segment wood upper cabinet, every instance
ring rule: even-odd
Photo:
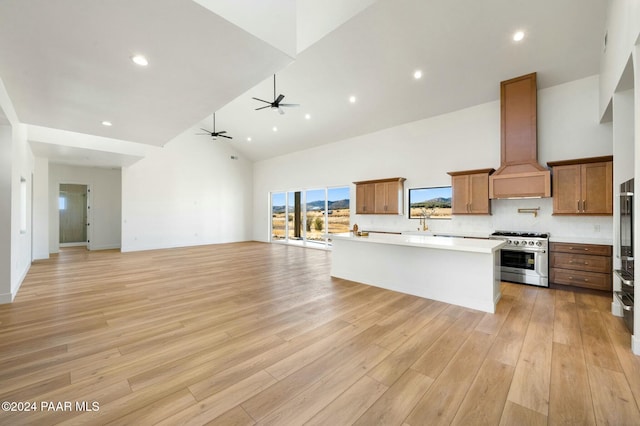
[[[579,215],[613,215],[613,156],[606,156],[546,163],[553,169],[553,214]]]
[[[404,198],[404,178],[392,178],[390,179],[384,179],[368,181],[353,182],[356,186],[356,214],[403,214]]]
[[[356,184],[356,214],[370,214],[375,213],[375,184]]]
[[[448,172],[452,177],[452,214],[490,214],[489,185],[489,176],[495,169],[480,169],[478,170],[473,170],[457,172]]]

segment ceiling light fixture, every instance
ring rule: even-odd
[[[277,130],[279,129],[275,126],[273,126],[272,130],[275,132],[279,131]]]
[[[524,36],[524,32],[522,31],[518,31],[514,33],[513,38],[514,41],[519,41],[523,40]]]
[[[112,126],[112,122],[108,121],[105,120],[104,122],[103,120],[101,124],[104,126],[108,127]]]
[[[356,97],[352,95],[352,96],[349,97],[349,102],[351,103],[355,103],[356,101]]]
[[[249,142],[253,141],[252,140],[252,138],[251,137],[247,137],[246,141],[247,140]]]
[[[131,59],[134,63],[140,66],[146,66],[148,65],[148,61],[146,57],[142,55],[134,55],[136,56],[132,56]]]
[[[305,119],[308,120],[311,118],[311,115],[307,113],[306,115],[305,113]]]
[[[422,76],[422,71],[420,70],[416,70],[413,75],[414,77],[414,79],[420,79]]]

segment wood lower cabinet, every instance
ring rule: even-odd
[[[553,214],[580,215],[613,215],[613,167],[612,156],[590,158],[546,163],[553,169]]]
[[[405,178],[391,178],[378,180],[354,182],[356,186],[356,214],[392,214],[399,215],[403,214],[404,206],[404,184]]]
[[[489,176],[495,169],[481,169],[457,172],[447,172],[452,178],[452,214],[458,215],[467,214],[482,214],[486,215],[490,214],[489,183]]]
[[[550,283],[555,284],[566,285],[608,291],[612,291],[612,247],[607,245],[599,245],[568,243],[559,243],[551,242],[550,247]]]

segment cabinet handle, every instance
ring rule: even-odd
[[[586,211],[586,200],[583,200],[583,212]]]
[[[580,200],[578,200],[577,203],[577,209],[579,213],[581,211],[580,206]]]

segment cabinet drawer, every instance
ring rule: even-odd
[[[612,281],[611,274],[605,274],[601,273],[577,271],[555,268],[550,268],[550,279],[552,283],[557,284],[569,285],[599,290],[612,291]]]
[[[573,243],[564,243],[550,242],[550,252],[560,252],[571,253],[586,254],[606,256],[612,256],[612,247],[608,245],[575,244]]]
[[[553,267],[560,268],[583,271],[606,273],[611,273],[612,270],[611,257],[605,256],[595,256],[579,254],[556,252],[552,252],[550,255],[550,266]]]

